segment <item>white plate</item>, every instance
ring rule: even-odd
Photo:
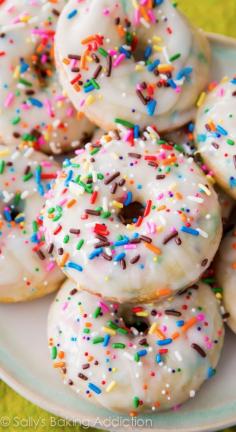
[[[53,297],[49,297],[30,303],[15,305],[0,305],[0,327],[1,331],[0,346],[0,375],[3,380],[24,397],[48,411],[62,417],[80,422],[86,426],[89,424],[95,427],[110,430],[114,428],[114,421],[121,422],[123,418],[118,418],[115,414],[94,406],[85,401],[81,400],[68,388],[62,384],[57,373],[52,367],[48,354],[46,328],[48,309]],[[228,331],[222,358],[219,365],[217,375],[202,388],[195,399],[187,403],[177,412],[169,412],[139,417],[137,425],[141,426],[143,420],[153,421],[152,427],[143,428],[131,427],[131,419],[125,430],[149,430],[161,432],[190,432],[215,430],[236,424],[236,375],[235,370],[236,348],[236,337]],[[212,79],[220,79],[225,75],[231,76],[236,73],[236,40],[214,35],[209,35],[212,46],[213,56]],[[120,423],[115,431],[124,430]]]

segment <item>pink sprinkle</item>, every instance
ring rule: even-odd
[[[110,15],[110,10],[108,8],[103,10],[103,14],[106,16]]]
[[[45,106],[48,114],[49,114],[50,117],[53,117],[53,112],[51,103],[49,99],[46,99],[44,103]]]
[[[113,49],[109,49],[111,50],[108,50],[109,55],[113,56],[112,57],[116,55],[117,53],[117,51]]]
[[[197,320],[200,321],[204,321],[205,319],[205,315],[203,313],[199,313],[197,316]]]
[[[124,245],[124,249],[127,250],[132,250],[137,248],[137,245],[135,244],[126,244],[128,245]]]
[[[114,60],[113,67],[116,67],[120,65],[120,64],[125,58],[126,57],[125,54],[121,53],[117,58],[118,59]]]
[[[83,149],[77,149],[75,152],[76,155],[80,155],[85,152],[85,149],[81,148]]]
[[[45,167],[51,167],[52,166],[52,162],[48,160],[43,160],[41,163],[42,166]]]
[[[134,25],[137,26],[140,24],[140,13],[139,9],[135,9],[134,18]]]
[[[99,305],[103,311],[104,312],[109,312],[109,307],[103,302],[99,302]]]
[[[155,23],[156,22],[156,18],[152,10],[148,10],[148,15],[151,20],[152,23]]]
[[[66,199],[65,197],[63,200],[59,202],[59,206],[63,207],[68,201],[67,197]]]
[[[49,272],[53,270],[56,266],[56,263],[52,261],[50,261],[47,266],[46,268],[47,272]]]
[[[5,107],[9,107],[12,103],[14,100],[14,95],[13,93],[9,93],[6,98],[4,104]]]
[[[63,311],[67,309],[68,305],[68,302],[65,302],[62,307],[62,309]]]
[[[66,112],[67,117],[73,117],[74,113],[74,111],[73,107],[69,107]]]

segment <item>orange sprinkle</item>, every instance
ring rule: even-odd
[[[88,362],[92,362],[94,359],[94,357],[90,355],[90,356],[87,357]]]
[[[194,325],[196,324],[197,320],[197,318],[195,317],[190,318],[184,325],[183,324],[182,331],[185,332]]]
[[[176,162],[176,156],[173,156],[173,157],[166,159],[163,161],[163,165],[166,166],[167,166],[171,164]]]
[[[80,120],[84,117],[84,113],[79,111],[80,112],[77,112],[76,116],[78,120]]]
[[[123,38],[125,36],[125,32],[123,27],[120,25],[119,24],[116,28],[118,33],[121,38]]]
[[[157,247],[150,243],[144,243],[146,248],[153,252],[153,253],[157,255],[161,255],[161,250]]]
[[[172,294],[172,290],[169,288],[162,288],[164,289],[157,290],[157,292],[156,293],[157,297],[161,297],[168,296]]]
[[[174,70],[174,66],[173,66],[169,64],[162,64],[158,66],[158,70],[160,73],[164,73],[173,71]]]
[[[53,364],[53,367],[56,368],[61,368],[65,367],[65,362],[57,362]]]
[[[62,351],[61,351],[58,353],[58,357],[61,359],[63,359],[65,357],[65,353]]]
[[[77,92],[79,92],[81,89],[80,85],[77,83],[73,85],[74,90]]]
[[[89,43],[97,40],[97,36],[96,35],[92,35],[90,36],[89,36],[81,41],[82,45],[85,45]]]
[[[64,267],[64,266],[68,260],[69,259],[69,255],[68,253],[64,253],[64,255],[63,255],[61,260],[59,264],[60,267]]]
[[[155,330],[155,332],[161,340],[164,340],[166,338],[162,331],[158,328]]]
[[[92,323],[90,322],[86,322],[85,325],[85,327],[89,327],[88,328],[92,327]]]
[[[76,203],[77,202],[76,199],[71,199],[67,204],[67,208],[69,208],[73,207]]]
[[[150,21],[150,19],[145,8],[144,7],[140,7],[139,9],[142,16],[146,21]]]
[[[236,243],[233,243],[232,246],[233,249],[236,249]]]
[[[183,195],[179,192],[176,192],[175,194],[175,198],[179,200],[183,199]]]
[[[235,270],[236,270],[236,262],[232,263],[232,269]]]
[[[176,339],[181,335],[177,332],[176,332],[171,335],[171,339],[174,340]]]

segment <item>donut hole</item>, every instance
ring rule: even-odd
[[[150,326],[150,324],[148,318],[139,316],[134,312],[132,311],[132,307],[124,305],[121,305],[119,309],[119,318],[123,323],[126,328],[131,330],[130,334],[134,336],[135,337],[136,336],[134,330],[132,333],[132,329],[135,329],[139,334],[143,334],[146,335]]]
[[[48,87],[51,77],[55,70],[54,59],[53,61],[52,54],[50,48],[44,47],[44,49],[39,48],[41,47],[36,48],[36,49],[32,57],[32,68],[36,77],[37,77],[40,88],[44,88]]]
[[[145,210],[143,206],[140,202],[136,201],[135,201],[133,202],[132,202],[126,206],[123,207],[119,212],[118,217],[122,223],[123,225],[127,225],[132,224],[138,220],[138,218],[143,216],[144,214],[144,210]]]
[[[24,212],[24,201],[22,200],[16,195],[14,198],[7,203],[5,205],[3,202],[3,207],[2,211],[3,213],[3,218],[8,222],[9,220],[14,221],[19,215],[20,214]]]

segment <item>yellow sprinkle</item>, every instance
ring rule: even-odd
[[[21,67],[17,66],[14,71],[13,74],[13,78],[17,79],[19,76],[20,68]]]
[[[203,103],[206,97],[206,92],[202,92],[199,97],[196,103],[196,105],[198,108],[201,107],[201,106]]]
[[[116,381],[112,381],[106,388],[106,392],[108,393],[113,390],[116,385]]]
[[[154,334],[157,327],[157,323],[155,321],[151,326],[149,330],[148,334]]]
[[[113,202],[112,200],[112,206],[116,208],[123,208],[123,204],[119,202],[114,200]]]
[[[226,76],[224,76],[221,81],[223,83],[228,81],[230,79]]]
[[[153,41],[154,42],[158,42],[156,43],[161,42],[162,42],[162,38],[158,36],[156,36],[154,35],[152,39]]]
[[[4,157],[9,155],[10,153],[10,149],[6,147],[4,150],[0,151],[0,157]]]
[[[96,100],[96,99],[93,95],[89,95],[86,100],[85,104],[88,105],[89,105],[93,104]]]
[[[105,282],[108,282],[110,280],[109,276],[105,276],[105,279],[104,277]]]
[[[220,300],[222,300],[222,294],[220,293],[216,293],[216,298]]]
[[[163,47],[156,45],[153,46],[154,51],[158,52],[162,52],[163,51]]]
[[[144,70],[144,66],[140,64],[136,64],[135,69],[135,70],[139,72],[139,71],[143,71]]]
[[[113,329],[107,328],[109,327],[102,327],[102,329],[103,331],[111,336],[115,336],[116,335],[116,331]]]
[[[146,311],[139,311],[141,312],[137,312],[136,315],[137,316],[142,317],[146,317],[150,314]]]
[[[210,189],[202,184],[199,184],[200,189],[204,192],[205,192],[206,195],[210,196],[211,194],[211,193]]]
[[[206,176],[208,180],[212,185],[215,184],[215,180],[212,176],[208,174],[207,176]]]

